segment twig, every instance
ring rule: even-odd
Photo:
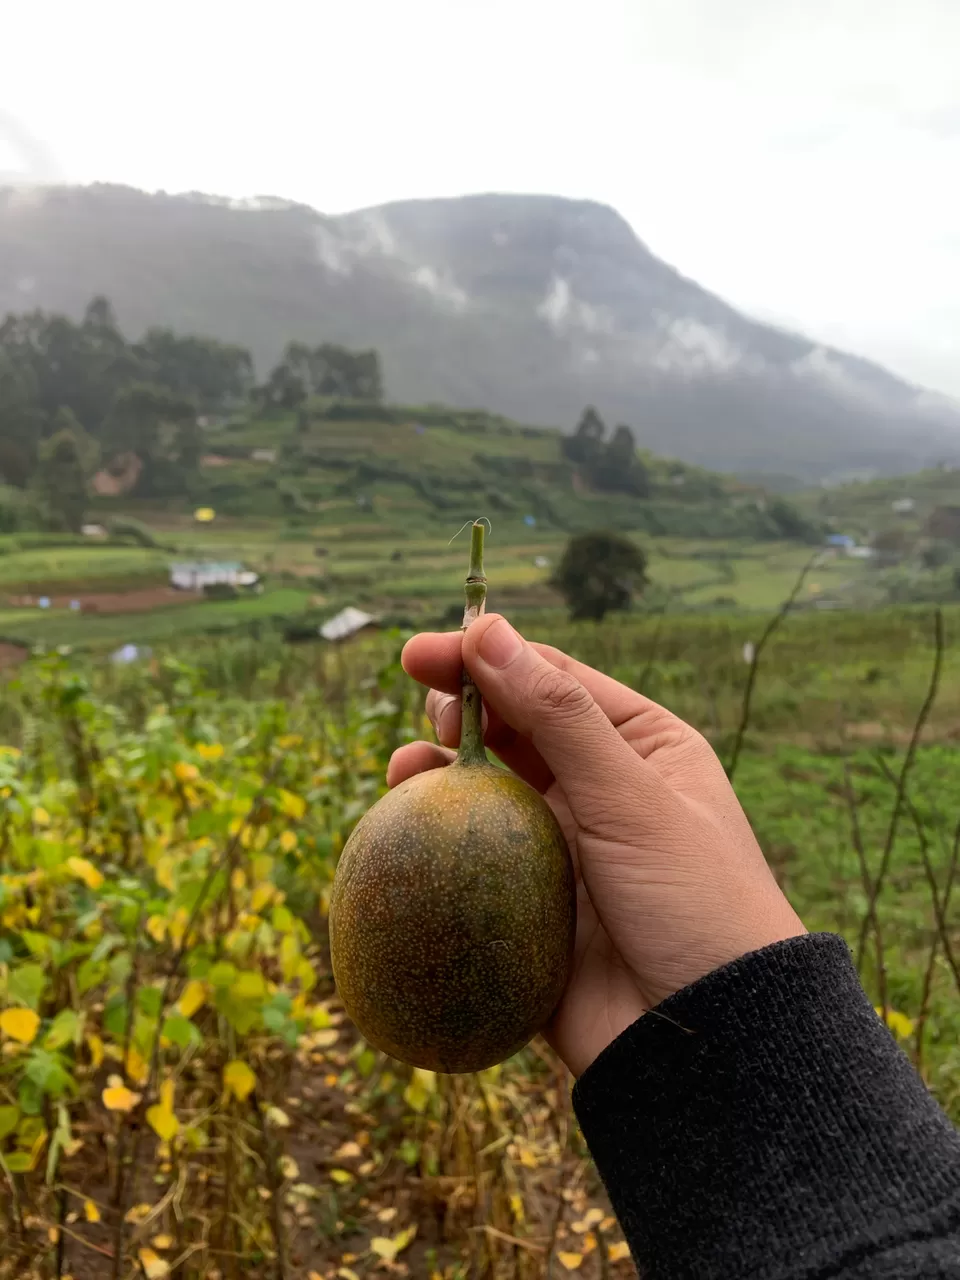
[[[780,607],[776,614],[771,618],[754,649],[743,697],[740,722],[729,762],[726,767],[727,778],[732,780],[739,760],[745,735],[749,724],[752,697],[760,658],[765,647],[792,607],[809,572],[819,560],[821,552],[817,551],[806,563],[800,573],[790,594]]]
[[[128,1127],[121,1113],[118,1118],[116,1154],[117,1162],[112,1202],[116,1215],[112,1238],[113,1256],[111,1280],[119,1280],[123,1246],[126,1184],[125,1173]],[[140,945],[144,907],[141,903],[136,921],[133,948],[133,956],[127,990],[127,1020],[124,1035],[122,1067],[124,1078],[128,1078],[130,1053],[132,1049],[136,999],[139,986]]]
[[[868,919],[873,928],[876,948],[876,960],[878,991],[884,1023],[888,1019],[888,994],[884,947],[879,917],[876,907],[876,899],[872,894],[872,880],[867,862],[859,819],[858,805],[850,774],[849,764],[844,764],[844,786],[847,805],[850,815],[852,840],[857,855],[863,889],[867,902]]]
[[[914,762],[921,734],[937,695],[942,667],[944,648],[944,635],[942,611],[939,606],[935,612],[934,638],[935,656],[927,693],[917,717],[896,785],[896,794],[878,871],[868,896],[867,913],[862,921],[856,954],[857,968],[861,966],[871,920],[888,871],[908,778]]]
[[[58,1194],[58,1209],[57,1234],[55,1260],[55,1274],[56,1280],[62,1280],[65,1257],[65,1242],[66,1238],[64,1230],[66,1214],[67,1198],[66,1192],[61,1188]]]
[[[960,995],[960,966],[954,953],[947,922],[946,913],[956,867],[957,847],[955,843],[948,872],[948,879],[942,900],[940,890],[930,856],[929,846],[923,821],[908,794],[904,792],[904,801],[913,822],[920,846],[925,875],[931,892],[936,927],[945,958],[952,972],[957,989]],[[880,766],[891,785],[896,785],[896,780],[886,763],[880,758]]]
[[[606,1239],[600,1223],[596,1227],[595,1236],[597,1243],[600,1265],[600,1280],[609,1280],[610,1271],[609,1266],[609,1254]]]
[[[555,1273],[554,1268],[555,1247],[559,1229],[563,1218],[565,1207],[563,1192],[565,1188],[561,1186],[558,1190],[558,1201],[557,1210],[553,1222],[547,1250],[547,1261],[545,1275],[545,1280],[551,1280]]]
[[[282,1217],[282,1184],[277,1175],[277,1163],[273,1144],[268,1134],[264,1115],[255,1091],[251,1095],[250,1101],[258,1120],[262,1141],[267,1181],[270,1194],[272,1227],[276,1251],[276,1261],[275,1272],[276,1280],[286,1280],[286,1243]]]
[[[918,1071],[922,1069],[923,1049],[923,1039],[928,1016],[937,956],[941,939],[939,929],[933,939],[925,975],[920,1009],[916,1022],[914,1062]],[[960,820],[958,820],[954,832],[950,857],[942,901],[944,918],[946,918],[956,874],[960,866]]]

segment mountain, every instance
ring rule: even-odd
[[[107,294],[129,333],[158,323],[246,344],[264,372],[290,338],[377,347],[382,353],[388,393],[397,400],[483,407],[529,421],[572,428],[585,404],[593,402],[608,421],[629,423],[643,446],[700,464],[731,471],[791,473],[811,480],[864,468],[890,473],[960,456],[960,405],[908,383],[863,359],[750,319],[655,257],[614,210],[596,203],[545,196],[489,195],[395,203],[332,218],[280,199],[235,201],[201,195],[150,194],[124,187],[98,185],[0,190],[0,313],[40,306],[78,316],[92,295]]]

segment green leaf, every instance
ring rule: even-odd
[[[43,1041],[44,1048],[52,1050],[58,1049],[77,1040],[81,1024],[79,1015],[73,1009],[63,1009],[54,1019]]]
[[[17,1095],[21,1112],[26,1116],[38,1116],[43,1108],[43,1092],[31,1079],[24,1077],[18,1086]]]
[[[128,1018],[128,1011],[126,998],[124,994],[117,994],[109,999],[106,1005],[103,1017],[103,1028],[117,1041],[121,1043],[125,1035]]]
[[[289,933],[294,927],[295,923],[295,919],[289,908],[283,905],[273,907],[271,915],[271,920],[273,928],[282,933]]]
[[[234,998],[231,993],[220,989],[215,994],[214,1004],[217,1009],[240,1035],[246,1035],[257,1026],[261,1024],[261,1013],[259,1005],[246,1001],[239,1001]]]
[[[9,976],[7,986],[8,996],[12,1002],[20,1002],[37,1011],[45,986],[45,978],[44,969],[42,965],[24,964],[13,970]]]
[[[95,960],[91,957],[78,967],[76,977],[78,993],[82,995],[102,983],[107,976],[107,965],[102,961]]]
[[[202,1043],[202,1037],[199,1031],[190,1020],[180,1014],[173,1014],[164,1021],[161,1035],[182,1050],[192,1043]]]
[[[262,973],[258,971],[246,971],[239,974],[230,991],[231,997],[237,1000],[261,1002],[266,994],[266,981]]]
[[[369,1077],[375,1068],[377,1059],[375,1051],[369,1048],[365,1048],[361,1053],[357,1059],[356,1064],[358,1074],[365,1079]]]
[[[20,1114],[19,1107],[7,1105],[5,1106],[0,1106],[0,1141],[13,1132],[17,1125]]]
[[[16,1151],[5,1157],[4,1158],[7,1167],[11,1173],[26,1173],[30,1171],[32,1164],[32,1158],[29,1152]]]
[[[400,1157],[407,1165],[412,1167],[418,1162],[420,1155],[420,1145],[409,1139],[405,1139],[400,1145],[398,1149],[398,1153]]]
[[[123,951],[115,955],[109,962],[108,971],[111,982],[117,986],[124,985],[132,970],[132,959],[128,951]]]
[[[229,962],[219,962],[211,967],[207,976],[207,980],[214,988],[224,988],[232,986],[237,977],[237,968]]]
[[[162,991],[159,987],[145,986],[138,991],[137,1000],[139,1008],[144,1014],[154,1019],[159,1015],[162,1001]]]
[[[61,1097],[72,1084],[72,1079],[63,1061],[58,1054],[49,1052],[41,1048],[33,1051],[29,1058],[24,1072],[25,1078],[31,1081],[42,1093],[54,1097]]]
[[[50,954],[53,948],[53,939],[47,934],[31,930],[23,929],[20,933],[21,938],[31,953],[37,957],[44,957]]]

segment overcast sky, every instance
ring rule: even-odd
[[[393,199],[493,190],[551,192],[614,204],[653,251],[702,284],[749,311],[873,357],[922,383],[960,396],[960,0],[309,0],[240,4],[233,0],[176,0],[138,5],[110,0],[0,0],[0,172],[24,165],[71,181],[119,181],[151,189],[282,195],[332,213]]]

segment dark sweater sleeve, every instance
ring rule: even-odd
[[[741,958],[671,997],[622,1033],[583,1074],[573,1093],[577,1115],[643,1280],[801,1280],[960,1277],[960,1138],[869,1004],[843,939],[822,933],[789,940]]]

